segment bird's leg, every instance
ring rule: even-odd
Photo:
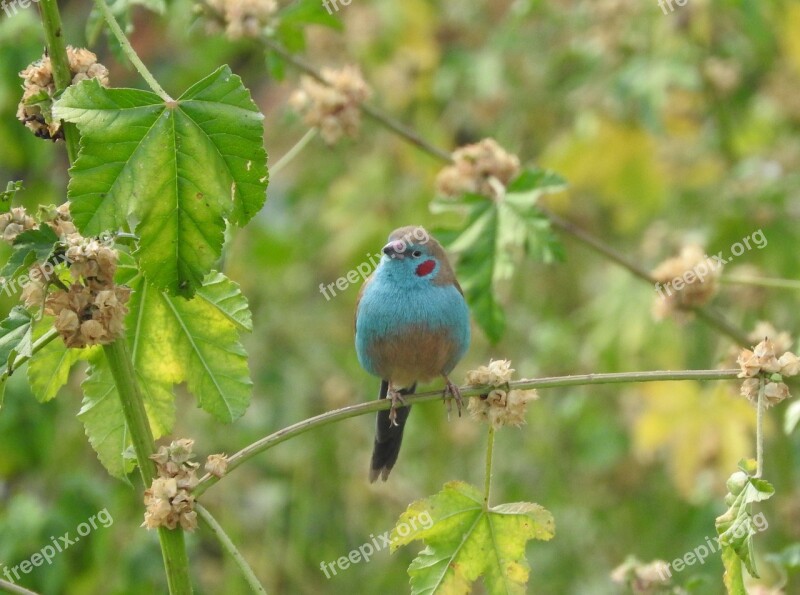
[[[451,382],[447,375],[443,374],[446,383],[442,398],[446,400],[448,393],[452,396],[456,403],[459,417],[461,416],[463,400],[458,386]],[[452,409],[451,401],[447,401],[448,415]]]
[[[396,419],[397,414],[396,410],[399,405],[405,405],[406,403],[401,392],[394,388],[390,382],[387,393],[387,398],[391,399],[391,406],[389,416],[390,424],[393,426],[398,426]]]

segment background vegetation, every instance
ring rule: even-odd
[[[769,245],[745,253],[726,268],[715,304],[733,324],[749,333],[761,319],[797,336],[797,291],[723,282],[739,276],[793,279],[797,269],[800,144],[800,5],[787,1],[690,0],[666,15],[654,0],[483,1],[355,0],[336,14],[342,31],[311,25],[305,31],[305,59],[318,66],[358,63],[375,93],[372,101],[447,151],[490,135],[528,164],[554,169],[570,184],[565,191],[545,197],[545,205],[650,269],[689,242],[700,242],[712,255],[762,228]],[[494,493],[503,501],[532,500],[548,508],[556,518],[556,539],[528,544],[532,593],[622,593],[608,576],[627,557],[673,560],[715,535],[714,518],[722,512],[725,481],[741,457],[753,455],[754,413],[733,382],[679,383],[542,390],[523,428],[497,434]],[[231,452],[279,428],[326,410],[375,398],[379,383],[359,368],[352,343],[352,315],[358,288],[353,285],[328,302],[318,290],[375,254],[392,228],[415,222],[435,229],[459,223],[457,216],[431,213],[435,177],[443,164],[367,119],[358,138],[329,147],[317,137],[271,179],[267,207],[245,228],[231,234],[223,271],[240,284],[253,312],[255,332],[245,339],[256,393],[247,414],[231,426],[221,426],[182,397],[174,437],[193,437],[198,452]],[[401,458],[388,484],[370,486],[366,479],[374,422],[370,415],[327,426],[275,448],[208,491],[203,498],[272,593],[405,592],[412,550],[381,554],[328,580],[318,568],[389,529],[409,502],[436,492],[445,481],[458,478],[479,485],[483,474],[484,429],[468,418],[450,419],[438,405],[423,405],[411,417]],[[0,563],[14,565],[105,507],[115,520],[26,578],[26,586],[47,593],[164,593],[165,581],[156,535],[137,528],[143,518],[139,491],[106,475],[74,416],[80,409],[79,373],[57,399],[44,405],[34,401],[22,370],[10,378],[0,422]],[[732,341],[698,320],[653,320],[654,289],[568,236],[562,236],[566,260],[552,265],[526,259],[500,293],[507,313],[507,333],[494,345],[476,328],[473,346],[454,377],[492,358],[510,358],[521,377],[591,372],[732,367]],[[286,103],[299,78],[289,65],[282,81],[257,42],[207,34],[188,1],[176,0],[160,15],[134,8],[132,44],[167,90],[176,95],[224,62],[241,76],[263,113],[271,165],[293,147],[308,129]],[[21,92],[17,73],[42,54],[43,36],[35,6],[0,19],[0,181],[22,179],[26,206],[62,201],[67,177],[64,147],[35,139],[14,117]],[[784,552],[783,563],[800,547],[797,436],[781,432],[786,403],[770,411],[765,474],[778,493],[762,507],[771,525],[756,541],[766,586],[781,583],[782,564],[768,562],[768,554]],[[198,593],[247,592],[236,568],[207,532],[188,536]],[[92,48],[109,68],[113,86],[144,86],[102,36]],[[699,582],[698,593],[722,592],[719,557],[680,572],[678,583]],[[90,2],[63,2],[66,40],[83,46]],[[16,301],[2,295],[6,309]]]

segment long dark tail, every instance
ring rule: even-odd
[[[379,477],[385,482],[398,457],[402,440],[404,427],[411,409],[410,405],[397,408],[396,413],[396,426],[391,424],[389,417],[390,409],[378,411],[376,433],[371,461],[370,476],[370,482],[375,482]],[[387,397],[389,383],[382,380],[379,398],[383,399]],[[405,396],[415,393],[416,383],[409,388],[398,391]]]

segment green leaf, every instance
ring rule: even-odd
[[[10,312],[7,318],[0,322],[0,366],[5,374],[18,355],[30,355],[32,342],[32,321],[31,314],[24,308],[16,305]]]
[[[0,213],[7,213],[11,210],[11,205],[16,195],[16,193],[23,189],[22,181],[9,181],[7,184],[6,190],[0,192]]]
[[[522,256],[527,255],[546,263],[564,260],[563,249],[551,229],[550,221],[535,207],[539,197],[548,192],[560,190],[565,184],[563,179],[553,172],[539,169],[529,169],[523,171],[509,186],[506,195],[495,201],[479,195],[467,193],[455,200],[438,200],[431,204],[435,211],[467,211],[467,221],[463,231],[455,237],[451,234],[440,234],[443,243],[458,256],[458,278],[476,321],[492,342],[497,342],[505,332],[505,314],[500,303],[504,285],[512,279]]]
[[[84,395],[81,408],[77,416],[83,424],[88,439],[102,464],[112,476],[127,481],[126,476],[135,468],[135,462],[125,457],[124,452],[131,443],[124,417],[121,404],[111,372],[103,355],[99,354],[95,357],[82,386]]]
[[[31,314],[21,306],[16,306],[10,312],[7,318],[0,322],[0,405],[2,405],[5,383],[8,377],[13,372],[12,365],[18,355],[30,355],[32,343],[32,321]]]
[[[725,570],[723,579],[728,595],[747,595],[747,591],[744,584],[742,569],[742,562],[734,550],[729,547],[723,547],[721,554],[722,561]]]
[[[263,140],[263,118],[240,79],[226,65],[191,87],[175,101],[165,102],[154,93],[130,89],[105,89],[94,78],[69,87],[54,108],[57,117],[77,124],[81,134],[81,152],[71,171],[69,190],[73,220],[85,236],[126,227],[130,214],[137,216],[140,241],[136,256],[150,283],[173,294],[192,295],[220,256],[226,220],[243,226],[263,206],[268,178]]]
[[[538,168],[526,168],[517,177],[508,184],[507,189],[507,193],[527,193],[536,190],[541,192],[548,191],[556,191],[561,190],[566,187],[566,181],[558,174],[550,170],[546,170]]]
[[[739,466],[741,470],[733,474],[728,481],[729,492],[725,499],[730,508],[716,519],[715,524],[724,556],[725,550],[731,550],[745,566],[752,577],[759,578],[753,551],[752,537],[761,527],[753,523],[753,517],[750,512],[750,504],[766,500],[774,494],[774,489],[768,481],[750,475],[753,471],[751,461],[742,461]],[[726,565],[726,569],[730,572],[733,568]]]
[[[485,511],[483,507],[483,497],[479,489],[462,482],[448,482],[439,493],[427,499],[413,503],[401,516],[391,534],[391,551],[417,540],[423,540],[426,546],[408,568],[411,579],[412,594],[466,593],[471,585],[482,575],[488,593],[524,594],[530,569],[525,556],[526,542],[531,539],[548,540],[554,536],[554,520],[549,512],[537,504],[522,502],[497,506]]]
[[[59,337],[32,355],[27,368],[27,376],[30,387],[36,399],[40,402],[46,402],[55,398],[58,392],[67,382],[72,365],[78,361],[88,359],[101,349],[97,347],[81,349],[68,349]],[[33,338],[34,342],[51,329],[53,324],[53,317],[46,317],[37,323],[33,331]]]
[[[174,384],[186,382],[189,390],[198,400],[199,406],[222,422],[230,422],[240,417],[248,406],[252,389],[245,350],[239,342],[239,330],[251,330],[246,300],[236,285],[219,273],[212,273],[194,299],[190,300],[169,296],[141,280],[135,284],[131,307],[129,328],[136,328],[136,336],[143,338],[132,346],[134,364],[144,377],[161,382]]]
[[[43,225],[38,229],[30,229],[19,234],[14,241],[11,255],[0,273],[7,284],[9,279],[15,279],[21,271],[35,262],[44,262],[52,256],[59,238],[49,226]]]
[[[239,341],[239,332],[252,330],[251,316],[245,299],[236,285],[219,272],[210,274],[191,300],[171,296],[149,284],[141,275],[129,281],[133,291],[126,320],[132,360],[155,438],[171,431],[174,423],[174,385],[185,382],[190,392],[196,396],[201,407],[221,421],[230,422],[241,416],[248,406],[252,389],[245,351]],[[113,476],[123,478],[136,463],[125,452],[131,445],[117,392],[104,358],[94,360],[84,387],[85,397],[80,417],[84,424],[87,435],[101,462]],[[117,278],[129,276],[129,257],[121,257]]]

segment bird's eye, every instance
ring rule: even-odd
[[[412,252],[412,256],[415,258],[419,258],[422,254],[421,251],[417,250],[416,250]]]

